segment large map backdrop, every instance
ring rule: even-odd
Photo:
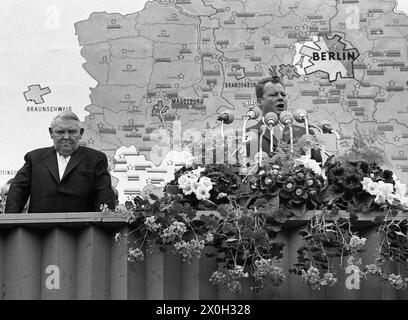
[[[1,135],[0,184],[12,177],[23,163],[23,156],[28,150],[52,144],[46,130],[52,118],[61,110],[72,110],[81,116],[85,130],[82,144],[104,151],[108,157],[114,184],[119,191],[121,201],[140,192],[147,185],[161,187],[172,175],[171,171],[184,163],[186,155],[181,152],[185,140],[193,140],[205,132],[217,137],[221,131],[217,116],[228,109],[235,114],[235,121],[223,130],[230,133],[242,127],[243,115],[255,102],[255,82],[274,73],[281,77],[287,88],[290,110],[305,108],[311,121],[329,120],[345,141],[352,139],[357,129],[378,131],[385,141],[383,148],[390,165],[400,179],[408,183],[408,1],[384,0],[321,0],[305,1],[279,0],[181,0],[121,1],[118,5],[110,1],[16,1],[6,0],[2,11],[0,87],[2,118]]]

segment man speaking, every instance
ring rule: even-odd
[[[114,209],[114,194],[111,184],[111,179],[108,169],[107,159],[104,153],[90,148],[79,146],[79,142],[85,129],[79,127],[79,119],[75,113],[65,111],[57,115],[53,120],[49,129],[50,134],[55,146],[33,150],[25,155],[25,163],[16,175],[10,187],[6,204],[5,213],[21,213],[29,197],[28,213],[73,212],[87,212],[100,211],[101,205],[107,204],[109,208]]]
[[[278,76],[273,76],[259,81],[256,86],[256,95],[262,114],[262,119],[255,125],[246,129],[249,131],[255,131],[259,136],[262,125],[266,125],[271,130],[273,130],[273,146],[275,149],[280,141],[290,142],[289,128],[278,121],[279,118],[282,112],[287,111],[288,107],[287,95],[283,84]],[[262,151],[271,154],[271,139],[269,134],[262,134],[262,141],[251,140],[247,146],[247,154],[252,158],[258,152],[259,144],[262,143]],[[295,124],[292,125],[294,142],[306,134],[306,130],[304,127]],[[311,157],[321,163],[322,158],[319,150],[311,149]],[[272,128],[268,123],[268,117],[271,113],[277,116],[273,121],[277,122]],[[310,134],[315,134],[311,129]]]

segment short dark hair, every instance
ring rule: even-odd
[[[266,78],[263,79],[258,82],[257,82],[255,90],[256,90],[256,97],[258,100],[263,98],[262,97],[264,92],[264,87],[266,83],[270,82],[275,83],[280,83],[283,87],[284,85],[282,82],[280,77],[275,75],[274,76]]]

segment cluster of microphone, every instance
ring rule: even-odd
[[[320,121],[316,124],[309,121],[307,111],[303,109],[298,109],[292,113],[288,111],[282,111],[279,115],[274,112],[268,112],[263,117],[263,125],[259,127],[260,137],[259,152],[262,156],[262,140],[268,129],[270,132],[270,150],[272,153],[273,147],[273,128],[280,123],[281,125],[289,127],[289,131],[291,151],[293,152],[293,131],[292,126],[295,121],[298,123],[304,124],[306,133],[306,135],[309,135],[309,128],[314,128],[322,135],[326,133],[335,134],[337,142],[340,138],[339,134],[334,130],[332,125],[329,121],[325,120]],[[257,105],[247,111],[243,118],[244,122],[243,124],[242,139],[243,143],[247,142],[246,127],[249,120],[257,120],[262,114],[261,110]],[[225,111],[218,117],[218,121],[220,121],[224,124],[230,124],[234,121],[235,117],[233,113],[229,111]]]
[[[303,109],[297,109],[293,114],[288,111],[282,111],[279,116],[276,113],[272,112],[267,113],[264,117],[264,122],[266,125],[266,129],[275,127],[279,123],[285,126],[291,126],[295,121],[299,123],[304,123],[307,135],[310,127],[317,129],[320,133],[326,133],[335,134],[338,139],[340,135],[334,130],[332,125],[329,121],[325,120],[320,121],[316,124],[309,123],[308,118],[307,111]],[[260,108],[256,106],[248,110],[244,116],[244,120],[245,124],[250,120],[254,120],[258,119],[261,114]],[[235,117],[233,113],[229,111],[225,111],[219,116],[218,116],[217,120],[225,124],[230,124],[234,121]],[[260,129],[261,132],[264,129]]]

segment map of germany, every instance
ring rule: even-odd
[[[98,84],[91,89],[90,104],[85,108],[89,113],[85,120],[85,145],[107,152],[112,172],[119,169],[124,175],[117,176],[118,186],[125,185],[121,178],[141,182],[128,196],[138,194],[146,183],[162,186],[166,180],[137,178],[134,172],[125,168],[124,163],[134,163],[134,155],[149,164],[144,170],[163,170],[163,162],[178,140],[184,140],[210,129],[218,129],[217,116],[224,111],[231,109],[237,118],[231,126],[236,130],[242,127],[242,118],[249,107],[255,104],[255,82],[272,74],[281,76],[287,88],[290,110],[305,108],[313,122],[330,120],[346,142],[351,140],[357,129],[377,129],[384,138],[384,152],[398,177],[408,183],[408,129],[407,79],[408,71],[407,37],[408,15],[394,12],[395,1],[342,0],[286,1],[269,2],[260,0],[242,1],[221,0],[161,1],[148,1],[143,10],[125,15],[102,12],[93,13],[87,20],[76,22],[75,29],[85,62],[83,67]],[[123,147],[132,148],[128,155],[123,151]]]

